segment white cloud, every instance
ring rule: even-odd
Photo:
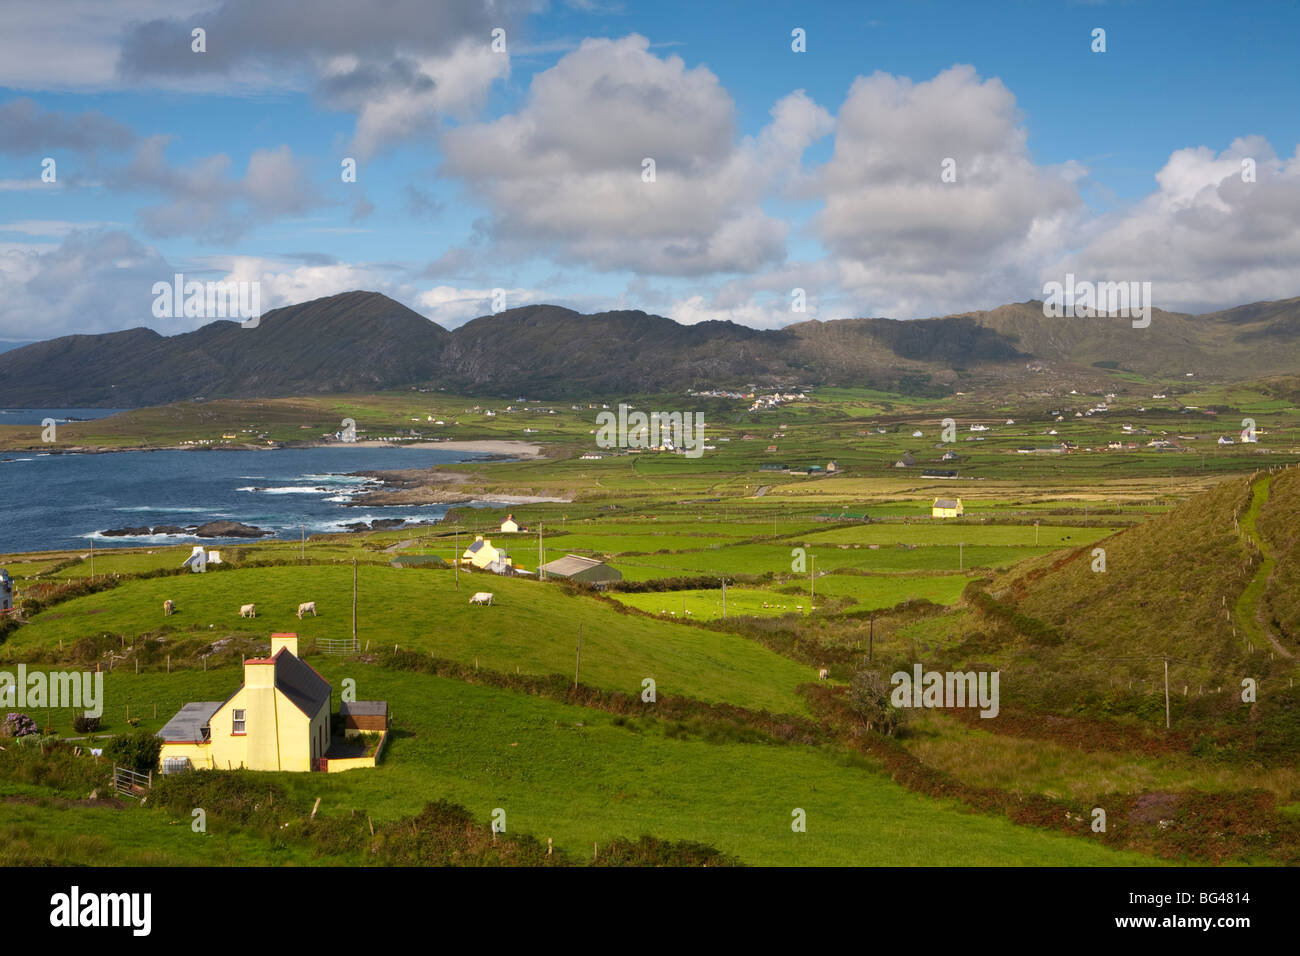
[[[830,116],[799,91],[774,106],[772,122],[756,137],[736,141],[735,105],[714,74],[704,67],[687,68],[679,56],[660,58],[649,52],[647,39],[634,35],[617,40],[591,39],[534,78],[523,108],[490,122],[453,128],[443,136],[444,174],[461,178],[491,209],[487,230],[500,249],[518,255],[544,254],[563,263],[584,263],[600,270],[625,269],[648,274],[693,275],[759,268],[783,259],[788,224],[761,211],[761,198],[798,175],[800,157],[809,143],[830,129]],[[655,162],[655,182],[643,181],[643,162],[647,157]]]

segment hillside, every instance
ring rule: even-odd
[[[167,337],[145,328],[99,335],[68,336],[0,353],[0,406],[144,406],[205,397],[269,397],[430,386],[468,393],[562,397],[673,391],[699,386],[827,385],[872,387],[914,395],[945,395],[966,384],[1023,382],[1031,359],[1055,379],[1067,374],[1080,388],[1100,385],[1103,374],[1095,365],[1179,380],[1190,370],[1204,380],[1230,380],[1292,373],[1300,363],[1300,299],[1254,304],[1198,317],[1155,310],[1150,328],[1133,329],[1129,318],[1047,319],[1037,301],[1002,306],[990,311],[912,321],[872,318],[801,322],[779,330],[761,330],[718,320],[689,325],[639,311],[615,311],[586,315],[552,305],[532,305],[474,319],[451,333],[384,295],[358,290],[268,312],[255,330],[221,320],[190,332]]]

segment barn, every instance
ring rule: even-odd
[[[568,554],[564,557],[550,562],[542,566],[542,571],[546,578],[560,578],[597,586],[622,580],[621,572],[602,561],[572,554]]]

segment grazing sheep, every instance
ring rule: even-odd
[[[302,603],[298,606],[297,615],[299,620],[303,619],[304,614],[309,611],[313,616],[317,616],[316,607],[314,601]]]
[[[820,680],[825,680],[829,678],[829,672],[828,668],[823,667],[819,669],[819,673],[818,675]]]
[[[165,616],[171,616],[174,612],[174,602],[170,599],[164,600],[163,607]]]
[[[256,618],[255,604],[242,605],[239,613],[241,617]]]
[[[489,605],[493,605],[494,594],[490,592],[477,592],[469,600],[469,604]]]

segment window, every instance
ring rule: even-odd
[[[236,709],[232,711],[232,734],[244,734],[246,731],[246,711],[242,709]]]

